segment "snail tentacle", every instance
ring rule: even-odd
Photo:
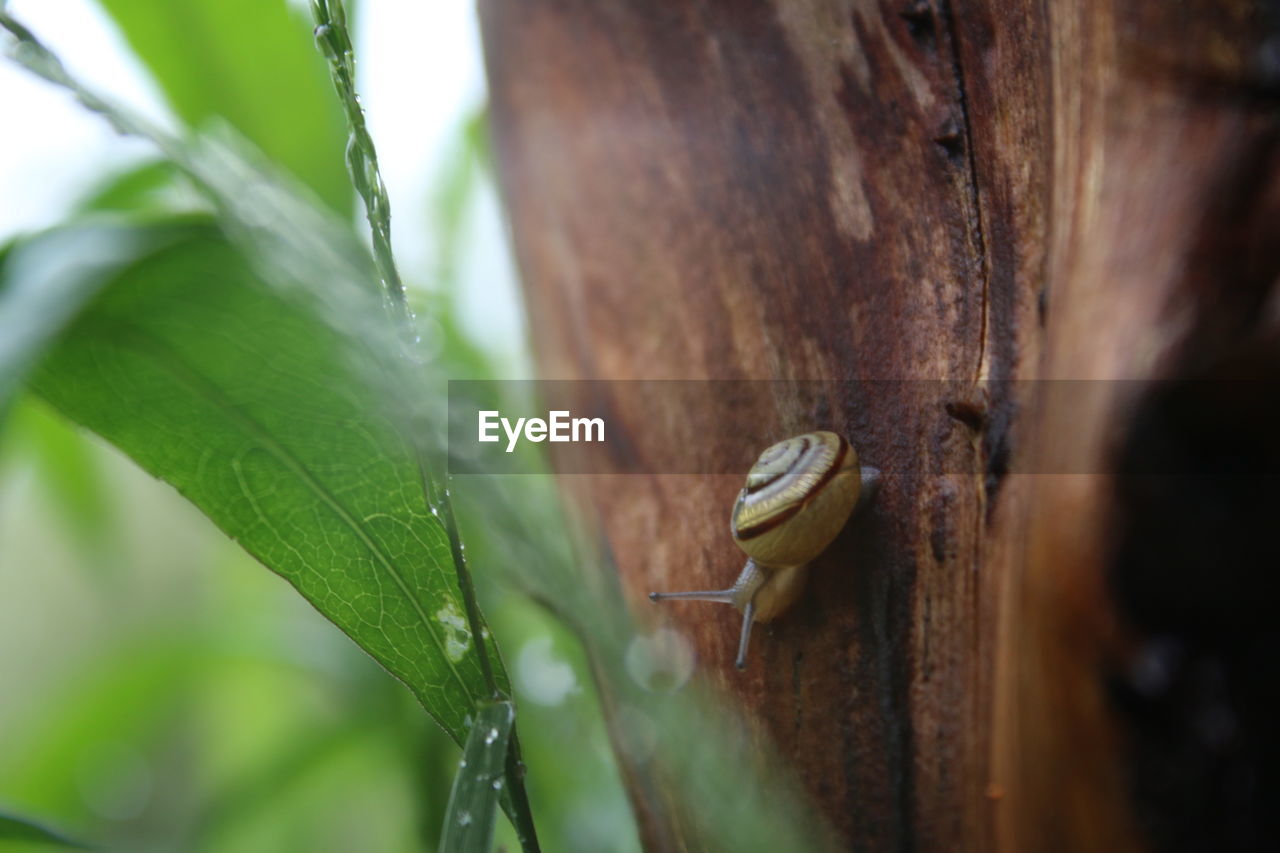
[[[768,582],[768,576],[754,560],[748,559],[733,586],[722,590],[716,590],[681,592],[652,592],[648,595],[651,601],[673,599],[698,600],[729,604],[740,609],[744,608],[753,598],[758,590]]]
[[[747,652],[751,630],[755,615],[755,604],[752,600],[747,602],[743,612],[743,621],[735,667],[740,670],[745,669]]]
[[[678,592],[649,592],[649,599],[653,602],[676,599],[705,601],[717,603],[734,604],[734,590],[732,588],[723,590],[694,591]]]

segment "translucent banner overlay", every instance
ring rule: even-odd
[[[1280,472],[1280,385],[1273,381],[1243,380],[1115,381],[1079,380],[984,382],[938,380],[804,381],[711,380],[553,381],[450,381],[449,386],[449,470],[453,475],[510,475],[554,470],[557,474],[742,475],[764,448],[793,435],[819,430],[837,431],[853,443],[863,464],[920,474],[1112,474],[1274,476]]]

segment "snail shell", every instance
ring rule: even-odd
[[[748,473],[746,484],[739,494],[731,516],[731,531],[738,546],[761,565],[778,566],[805,564],[819,555],[840,532],[856,505],[861,489],[861,474],[856,451],[843,437],[831,432],[815,432],[791,438],[773,445],[764,451]]]
[[[751,468],[731,514],[730,529],[735,541],[749,557],[734,586],[724,590],[649,594],[654,601],[672,598],[704,600],[731,604],[745,613],[736,666],[743,669],[752,622],[769,622],[792,606],[803,590],[808,564],[834,540],[864,497],[870,495],[880,475],[874,468],[859,468],[857,453],[849,442],[834,432],[820,431],[789,438],[766,449]]]

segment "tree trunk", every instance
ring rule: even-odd
[[[542,376],[549,379],[838,380],[825,402],[779,392],[776,404],[752,412],[752,427],[685,428],[710,460],[754,460],[759,436],[829,428],[844,433],[885,478],[875,504],[818,561],[800,604],[757,638],[747,672],[733,669],[737,614],[689,602],[662,613],[693,641],[704,676],[729,693],[782,745],[807,789],[854,850],[1125,849],[1179,842],[1177,803],[1144,794],[1146,760],[1126,676],[1178,628],[1138,616],[1125,558],[1145,543],[1131,526],[1161,504],[1133,505],[1116,473],[1153,391],[1139,380],[1207,375],[1249,341],[1260,376],[1273,381],[1277,181],[1275,24],[1251,3],[1088,0],[904,0],[900,2],[481,0],[497,157]],[[637,609],[648,590],[726,587],[740,558],[724,529],[739,477],[637,477],[629,488],[599,485],[592,495]],[[618,390],[609,427],[643,458],[656,422],[679,437],[684,413],[631,406]],[[670,846],[661,814],[641,812],[647,847]]]

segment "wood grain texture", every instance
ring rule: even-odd
[[[1268,132],[1255,96],[1241,90],[1258,30],[1250,9],[1224,4],[1109,3],[816,0],[761,3],[558,0],[481,0],[496,155],[542,377],[556,379],[843,380],[823,402],[783,400],[754,414],[751,430],[698,423],[615,396],[610,424],[637,459],[652,451],[652,432],[705,446],[709,471],[740,458],[743,473],[761,448],[752,436],[834,428],[886,474],[879,498],[815,564],[810,589],[793,612],[758,635],[747,672],[732,669],[738,614],[688,602],[662,613],[693,641],[703,675],[736,699],[791,759],[806,788],[854,850],[1127,849],[1138,845],[1121,761],[1123,732],[1102,689],[1117,622],[1106,582],[1110,454],[1134,386],[1103,383],[1084,396],[1050,393],[1034,380],[1145,378],[1168,374],[1188,339],[1186,253],[1224,167]],[[724,528],[741,476],[604,478],[586,488],[617,556],[623,585],[642,611],[646,591],[727,586],[742,562]],[[680,849],[674,819],[627,768],[649,849]]]

